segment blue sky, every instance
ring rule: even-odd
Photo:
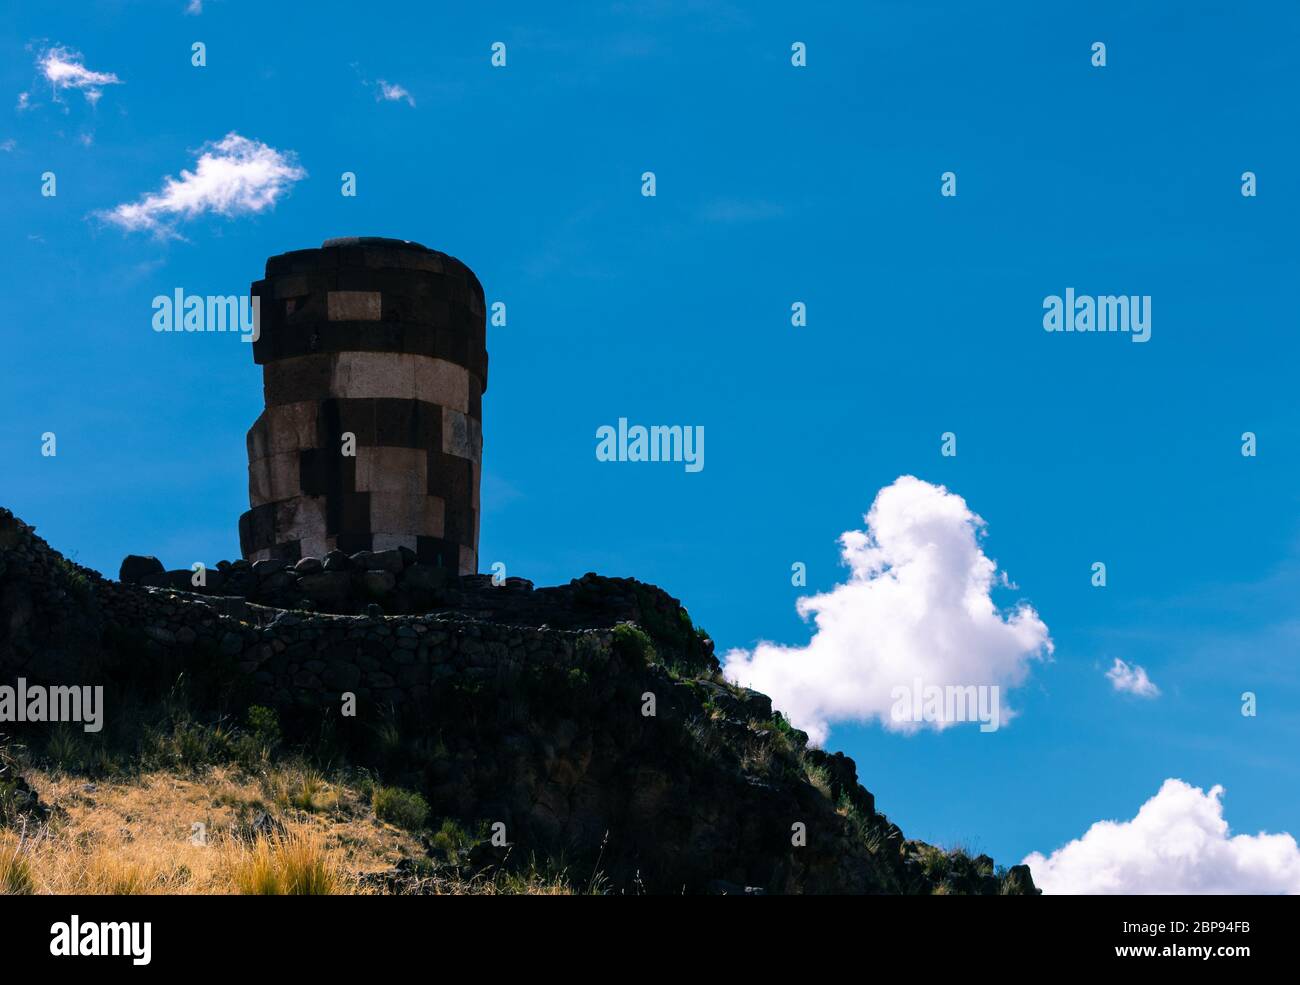
[[[125,553],[157,553],[170,568],[237,555],[237,516],[248,507],[244,435],[261,408],[260,371],[236,336],[157,335],[149,328],[154,295],[244,293],[268,256],[346,234],[411,238],[464,259],[508,311],[508,325],[490,330],[480,560],[550,585],[592,570],[661,584],[727,649],[809,641],[795,599],[846,580],[836,540],[902,474],[946,486],[988,523],[983,547],[1016,586],[994,592],[998,605],[1032,604],[1056,647],[1007,698],[1020,716],[993,735],[968,726],[904,736],[871,724],[833,723],[828,746],[851,754],[881,807],[911,836],[990,852],[1003,862],[1058,848],[1103,818],[1130,819],[1168,777],[1226,790],[1223,811],[1234,832],[1296,832],[1300,803],[1300,639],[1295,307],[1298,142],[1295,78],[1300,10],[1289,4],[1181,3],[1156,12],[1121,3],[617,4],[312,5],[312,11],[208,0],[197,15],[173,2],[13,5],[0,30],[7,112],[0,126],[6,317],[0,395],[0,498],[65,553],[113,577]],[[97,214],[144,198],[231,131],[275,149],[306,171],[269,209],[177,221],[170,237],[120,228]],[[1152,296],[1152,340],[1043,332],[1042,300],[1065,291]],[[707,467],[597,462],[594,432],[617,421],[704,426]],[[120,81],[54,92],[36,62],[53,47]],[[1104,675],[1116,658],[1144,667],[1162,691],[1154,700],[1117,692]],[[957,197],[940,197],[941,172],[957,173]],[[341,172],[357,173],[358,196],[340,196]],[[959,436],[956,458],[939,455],[943,431]],[[808,565],[808,589],[790,585],[794,561]],[[1259,715],[1240,715],[1244,690],[1258,693]],[[792,302],[808,304],[808,326],[791,327]],[[58,457],[39,454],[44,431],[58,434]],[[1242,432],[1258,434],[1258,456],[1241,455]],[[807,67],[790,65],[792,42],[807,44]],[[207,45],[207,67],[190,66],[193,41]],[[1258,196],[1240,194],[1244,170],[1258,175]],[[1106,588],[1089,584],[1096,560],[1109,568]],[[489,64],[494,41],[507,44],[506,67]],[[1092,42],[1107,44],[1106,67],[1090,64]],[[657,196],[641,196],[644,170],[656,172]],[[57,175],[57,197],[40,195],[44,171]],[[411,98],[382,99],[381,79]]]

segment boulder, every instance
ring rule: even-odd
[[[1024,895],[1040,895],[1041,891],[1035,885],[1029,866],[1022,864],[1010,866],[1007,873],[1008,893]]]
[[[341,604],[348,600],[351,590],[351,576],[345,571],[327,570],[316,574],[304,575],[298,580],[298,587],[305,596],[317,602]]]
[[[284,569],[271,572],[262,579],[259,585],[260,591],[267,595],[274,595],[285,592],[294,586],[298,580],[296,575],[290,570]]]
[[[361,588],[368,597],[377,598],[387,595],[396,586],[396,577],[392,572],[384,570],[367,570],[362,573],[360,579]]]
[[[195,572],[189,569],[178,569],[165,572],[163,584],[167,587],[181,591],[198,591],[192,582]]]
[[[160,560],[153,556],[128,555],[124,559],[119,570],[119,581],[131,584],[140,584],[145,577],[163,574],[165,569]]]
[[[370,570],[380,570],[389,572],[395,575],[401,574],[405,566],[404,560],[400,549],[391,549],[372,553],[365,559],[364,567]]]
[[[404,587],[419,592],[430,592],[444,589],[448,582],[448,568],[422,563],[415,563],[404,571],[402,582]]]
[[[275,559],[264,559],[253,563],[252,568],[255,575],[260,579],[264,579],[275,573],[284,569],[286,565],[283,561]]]

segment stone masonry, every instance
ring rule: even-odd
[[[253,284],[250,293],[260,298],[260,336],[253,346],[255,362],[263,366],[265,409],[248,433],[250,510],[240,519],[241,550],[248,561],[274,560],[292,563],[305,556],[407,549],[420,561],[459,574],[476,573],[482,445],[481,404],[487,381],[484,294],[474,272],[454,258],[411,242],[377,238],[328,239],[319,249],[298,250],[269,258],[264,279]]]

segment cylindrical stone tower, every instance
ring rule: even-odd
[[[472,270],[451,256],[402,240],[363,237],[326,240],[321,248],[288,252],[267,260],[264,280],[253,283],[250,293],[260,298],[260,337],[253,345],[254,360],[263,367],[265,409],[248,433],[250,509],[240,520],[241,549],[248,560],[318,557],[334,549],[350,552],[407,547],[421,560],[464,574],[476,573],[482,432],[481,399],[487,383],[484,293]]]

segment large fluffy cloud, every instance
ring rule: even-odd
[[[146,195],[137,202],[122,204],[100,216],[106,220],[130,231],[146,230],[161,235],[170,235],[177,221],[191,219],[206,212],[228,216],[260,212],[273,207],[277,200],[297,181],[307,175],[298,165],[292,152],[281,152],[265,144],[231,132],[221,139],[202,148],[194,171],[182,170],[179,179],[167,176],[160,191]]]
[[[725,655],[725,672],[730,679],[768,694],[815,742],[824,742],[832,722],[879,720],[887,729],[908,732],[927,726],[943,730],[955,721],[897,721],[893,715],[894,689],[921,681],[925,687],[1014,686],[1023,682],[1033,661],[1052,652],[1048,629],[1033,608],[1024,603],[1004,612],[992,600],[993,589],[1006,581],[979,545],[985,522],[970,510],[962,497],[911,476],[902,476],[879,493],[865,518],[867,529],[847,531],[840,538],[843,559],[851,571],[848,580],[825,593],[798,600],[799,614],[814,617],[816,631],[806,646],[786,646],[762,641],[754,650],[733,650]]]
[[[1221,802],[1223,787],[1217,785],[1206,791],[1170,777],[1130,821],[1098,821],[1083,836],[1046,856],[1034,852],[1023,861],[1030,866],[1036,885],[1049,894],[1300,894],[1300,848],[1290,834],[1230,835]]]

